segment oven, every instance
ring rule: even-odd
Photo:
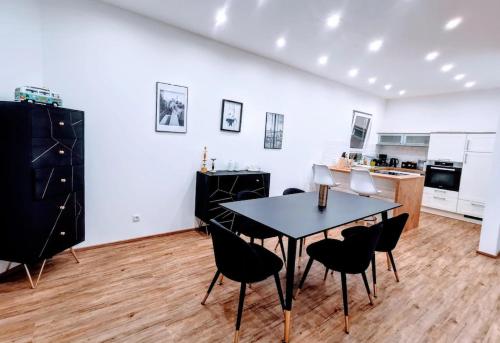
[[[426,169],[425,184],[426,187],[434,188],[452,191],[459,191],[460,181],[462,169],[458,167],[454,167],[453,163],[449,162],[435,162],[435,165],[428,165]]]

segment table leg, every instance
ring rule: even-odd
[[[389,212],[385,211],[381,213],[382,219],[382,221],[386,221],[388,218],[388,213]]]
[[[285,319],[284,336],[283,342],[288,343],[290,340],[290,336],[291,316],[293,296],[295,266],[296,252],[297,240],[288,237],[287,265],[286,276],[286,287],[285,308],[284,315]]]

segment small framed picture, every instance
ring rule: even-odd
[[[187,118],[188,96],[188,89],[187,87],[158,82],[156,84],[156,132],[168,132],[187,133]]]
[[[283,136],[284,126],[284,115],[280,114],[267,112],[266,115],[265,136],[264,147],[266,149],[281,149],[282,147]]]
[[[242,117],[243,103],[238,102],[229,100],[223,99],[222,103],[221,120],[221,131],[237,132],[241,132],[241,123]]]

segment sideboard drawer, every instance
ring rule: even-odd
[[[34,197],[36,200],[40,200],[70,193],[71,192],[79,191],[83,189],[83,170],[84,166],[77,166],[75,167],[68,166],[64,167],[59,167],[40,169],[34,169]]]
[[[37,168],[58,167],[72,165],[79,165],[83,164],[83,142],[79,140],[62,140],[58,141],[50,139],[34,138],[32,140],[32,167]]]
[[[81,138],[83,137],[83,113],[78,111],[70,111],[61,109],[39,106],[41,107],[35,109],[32,114],[32,137],[39,138],[60,138],[64,139]]]

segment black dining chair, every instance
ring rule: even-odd
[[[273,230],[246,217],[239,215],[235,215],[231,229],[239,235],[242,234],[250,238],[250,242],[254,243],[255,239],[259,239],[262,245],[264,244],[264,240],[271,238],[278,237],[278,244],[280,245],[283,259],[286,264],[286,255],[282,235]],[[257,199],[262,197],[259,193],[251,191],[241,191],[236,194],[235,200],[237,201]]]
[[[302,288],[306,278],[314,261],[320,262],[328,269],[340,272],[341,277],[343,300],[343,304],[345,319],[345,332],[349,334],[348,299],[346,274],[361,274],[369,299],[371,306],[373,304],[367,279],[365,272],[369,265],[380,236],[382,227],[378,226],[373,226],[370,228],[356,233],[347,238],[342,241],[334,239],[325,239],[308,246],[306,250],[310,257],[299,285],[298,294]]]
[[[212,219],[209,225],[209,229],[212,239],[217,270],[213,279],[201,304],[204,305],[220,274],[231,280],[241,283],[235,333],[233,342],[239,342],[239,332],[241,321],[246,288],[246,284],[262,281],[273,275],[274,277],[282,310],[284,307],[284,300],[279,275],[279,273],[283,266],[283,261],[276,255],[270,251],[256,244],[248,243],[241,238]]]
[[[375,251],[380,252],[386,252],[388,269],[390,271],[390,264],[392,264],[396,281],[399,282],[399,277],[397,271],[396,266],[392,252],[396,247],[403,230],[409,217],[408,213],[403,213],[399,215],[386,220],[368,228],[364,226],[358,226],[345,229],[340,233],[345,239],[363,230],[366,230],[372,228],[377,225],[382,227],[382,232]],[[375,253],[372,258],[373,293],[376,298],[377,292]]]

